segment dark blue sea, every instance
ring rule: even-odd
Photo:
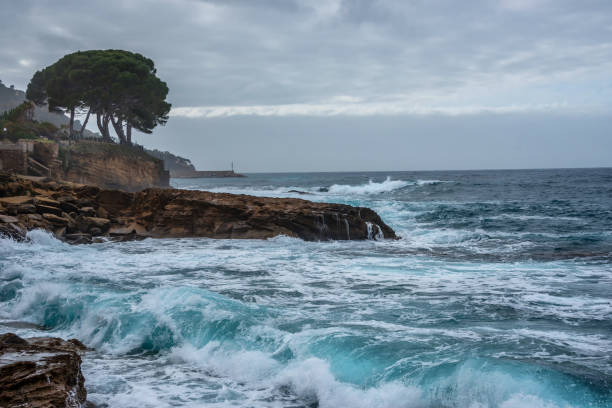
[[[0,332],[14,331],[21,335],[75,337],[96,350],[85,354],[83,368],[90,400],[107,407],[342,407],[437,408],[612,407],[612,169],[564,169],[552,170],[250,174],[244,179],[172,179],[174,187],[278,197],[293,197],[371,207],[401,236],[400,240],[373,239],[369,241],[307,242],[283,236],[265,240],[168,239],[70,246],[41,231],[30,232],[30,243],[0,240]]]

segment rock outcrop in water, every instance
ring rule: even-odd
[[[34,178],[26,178],[0,173],[0,233],[19,239],[24,238],[27,230],[41,228],[52,232],[57,238],[73,243],[87,243],[105,236],[119,241],[146,237],[163,238],[195,237],[260,239],[283,235],[301,238],[308,241],[327,240],[397,239],[393,230],[371,209],[338,204],[318,203],[292,198],[269,198],[209,192],[172,189],[148,189],[140,192],[132,193]]]
[[[85,381],[80,368],[81,364],[80,353],[87,348],[76,339],[66,341],[56,338],[43,337],[24,339],[12,333],[0,335],[0,406],[8,408],[25,407],[33,408],[44,407],[64,407],[75,408],[83,406],[86,401]]]

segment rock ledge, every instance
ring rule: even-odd
[[[86,243],[101,239],[128,240],[148,237],[159,238],[203,237],[216,238],[264,239],[280,235],[285,235],[311,241],[342,240],[397,239],[394,231],[371,209],[340,204],[318,203],[296,198],[271,198],[187,190],[169,189],[147,189],[140,192],[132,193],[46,179],[0,174],[0,234],[23,240],[28,230],[40,228],[51,232],[58,238],[71,243]]]
[[[85,381],[80,369],[81,363],[80,353],[86,349],[84,345],[75,339],[66,341],[58,338],[41,337],[25,339],[11,333],[0,335],[0,406],[9,408],[18,407],[40,408],[45,407],[62,407],[75,408],[85,406],[87,393],[84,385]]]

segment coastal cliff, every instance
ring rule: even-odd
[[[106,237],[118,240],[138,239],[147,237],[160,238],[200,237],[244,239],[262,239],[283,235],[311,241],[341,240],[396,239],[395,233],[372,209],[339,204],[318,203],[292,198],[270,198],[174,189],[148,189],[134,193],[55,181],[41,178],[27,178],[6,174],[0,174],[0,233],[22,240],[27,231],[39,228],[52,232],[57,238],[73,243],[87,243]]]
[[[63,167],[62,179],[76,183],[94,185],[104,188],[113,189],[120,189],[128,191],[136,191],[151,187],[169,187],[169,174],[164,169],[162,161],[152,157],[145,152],[134,147],[125,146],[108,143],[90,142],[82,142],[60,147],[60,153],[62,157]]]
[[[135,146],[120,145],[112,143],[85,141],[73,142],[63,141],[59,142],[41,138],[36,140],[0,141],[0,170],[17,174],[46,177],[83,184],[95,185],[104,188],[137,191],[151,187],[169,187],[169,173],[164,168],[162,161],[149,155],[143,150]]]
[[[84,385],[85,380],[81,371],[81,360],[80,353],[86,350],[85,346],[76,339],[66,341],[58,338],[42,337],[24,339],[12,333],[0,335],[0,406],[8,408],[27,407],[34,408],[55,407],[79,408],[85,405],[87,393]]]

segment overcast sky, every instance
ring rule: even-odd
[[[4,0],[1,7],[0,42],[0,80],[24,90],[33,73],[68,53],[80,50],[116,48],[139,52],[155,60],[159,76],[168,83],[173,110],[168,124],[151,135],[136,135],[138,143],[187,156],[201,169],[225,169],[233,159],[240,171],[323,171],[567,167],[612,166],[612,0],[230,0],[206,1],[188,0],[52,1]]]

